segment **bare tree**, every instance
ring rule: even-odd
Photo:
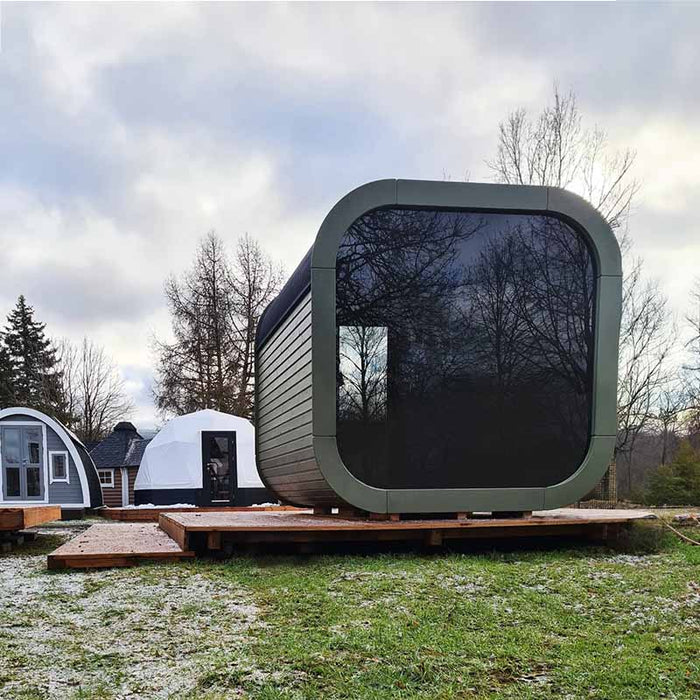
[[[573,91],[563,95],[555,85],[553,100],[535,119],[530,119],[524,109],[515,110],[500,126],[496,160],[487,164],[499,182],[511,184],[533,184],[566,188],[583,196],[599,210],[617,234],[623,254],[623,315],[621,329],[618,389],[618,418],[620,430],[616,453],[625,452],[630,460],[636,437],[653,417],[655,407],[667,377],[666,364],[674,340],[666,300],[656,284],[644,278],[642,260],[633,256],[631,243],[627,235],[630,214],[639,185],[632,174],[636,153],[630,150],[611,152],[605,132],[597,127],[585,128]]]
[[[690,331],[690,337],[686,345],[689,355],[689,359],[685,369],[687,380],[687,389],[689,396],[688,408],[700,415],[700,278],[697,278],[690,294],[690,311],[686,318]]]
[[[590,201],[604,215],[613,229],[625,228],[639,183],[631,176],[636,154],[632,150],[609,153],[606,133],[597,127],[584,128],[574,92],[563,95],[555,84],[552,104],[545,107],[535,120],[530,119],[524,109],[515,110],[499,126],[499,139],[495,161],[486,163],[500,182],[511,184],[528,184],[559,187],[572,190]]]
[[[63,339],[59,344],[61,376],[63,385],[62,392],[64,399],[64,419],[83,442],[94,442],[103,438],[116,422],[125,418],[133,409],[133,405],[126,393],[124,383],[113,361],[102,348],[85,337],[78,347]]]
[[[79,383],[78,375],[79,361],[79,348],[67,338],[63,338],[55,343],[57,350],[58,365],[61,373],[61,391],[62,403],[57,412],[57,417],[67,426],[74,427],[78,419],[80,408]]]
[[[655,420],[661,440],[661,465],[665,465],[668,460],[671,440],[676,434],[684,413],[687,409],[688,403],[688,395],[682,382],[670,382],[660,393]]]
[[[165,342],[154,339],[154,347],[157,357],[157,377],[154,391],[157,407],[164,413],[180,414],[205,408],[210,408],[245,416],[252,416],[254,376],[254,342],[257,323],[262,312],[279,288],[283,273],[270,260],[255,241],[246,236],[239,240],[233,262],[229,259],[222,240],[212,231],[201,240],[192,268],[180,278],[172,277],[166,281],[165,292],[172,320],[173,342]]]
[[[230,308],[230,332],[229,341],[237,356],[237,392],[232,406],[235,414],[252,417],[255,373],[254,368],[254,351],[255,335],[258,321],[266,307],[276,295],[280,288],[284,277],[283,269],[269,258],[255,239],[247,234],[238,240],[235,253],[230,280],[232,302]]]

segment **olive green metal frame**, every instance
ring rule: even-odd
[[[612,458],[616,436],[616,397],[619,330],[621,316],[622,282],[620,250],[614,235],[604,218],[583,199],[565,190],[550,187],[398,180],[382,180],[366,184],[349,193],[334,206],[321,225],[313,248],[311,277],[312,309],[312,418],[314,451],[319,470],[337,495],[352,506],[372,512],[526,511],[561,507],[580,499],[600,481]],[[336,438],[336,260],[343,234],[356,219],[372,209],[394,205],[511,213],[538,213],[556,216],[587,236],[595,255],[597,274],[592,424],[588,451],[577,471],[563,482],[542,488],[475,488],[383,489],[370,486],[357,479],[345,466],[339,454]],[[474,468],[488,468],[480,464]]]

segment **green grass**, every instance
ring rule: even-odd
[[[637,525],[618,550],[572,545],[560,548],[470,552],[239,556],[225,562],[201,561],[108,572],[51,574],[36,569],[29,575],[46,583],[46,589],[36,594],[36,614],[13,629],[13,611],[0,608],[0,657],[8,661],[0,670],[0,697],[114,698],[123,696],[209,698],[249,697],[264,700],[288,698],[700,698],[700,548],[682,544],[651,522]],[[41,629],[54,629],[45,648],[62,661],[62,684],[51,693],[51,665],[31,647]],[[56,626],[64,625],[66,634],[56,634]]]
[[[614,555],[608,550],[572,549],[564,551],[474,554],[402,555],[237,560],[214,574],[233,578],[254,591],[269,627],[257,633],[254,649],[260,667],[278,673],[282,681],[243,685],[256,698],[362,698],[563,697],[642,698],[700,696],[700,594],[697,553],[664,538],[661,555]],[[651,527],[652,537],[636,538],[641,550],[647,551],[658,530]]]

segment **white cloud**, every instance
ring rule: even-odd
[[[700,194],[700,132],[687,87],[697,76],[699,14],[689,6],[593,7],[448,4],[84,4],[8,5],[3,8],[3,51],[0,66],[0,98],[6,129],[0,136],[5,162],[0,178],[0,302],[7,310],[20,291],[29,290],[38,313],[55,335],[90,336],[107,347],[124,369],[142,416],[151,413],[146,392],[151,360],[147,338],[169,332],[161,285],[166,276],[187,266],[199,236],[214,227],[232,246],[237,235],[250,231],[291,271],[309,246],[327,210],[351,187],[379,177],[490,178],[484,160],[493,156],[498,121],[518,105],[536,109],[548,99],[554,79],[577,90],[581,108],[609,130],[614,146],[636,148],[643,189],[632,230],[651,273],[658,275],[679,316],[700,259],[694,205]],[[674,31],[673,45],[652,31],[658,25]],[[664,99],[653,93],[663,85]]]

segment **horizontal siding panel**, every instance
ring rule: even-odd
[[[278,434],[308,425],[312,422],[312,410],[305,410],[296,414],[291,414],[288,419],[269,423],[263,428],[259,428],[260,432],[260,440],[264,441]],[[309,426],[309,432],[312,430]]]
[[[268,383],[295,362],[302,356],[311,354],[311,329],[309,328],[307,332],[294,339],[293,344],[283,349],[279,356],[272,360],[263,360],[260,365],[259,378],[264,383]]]
[[[264,372],[260,382],[259,391],[264,394],[283,384],[290,378],[298,374],[301,368],[307,367],[311,368],[311,341],[309,340],[305,351],[295,355],[291,355],[285,358],[284,366],[280,365],[275,371],[266,375]]]
[[[311,325],[311,301],[309,295],[304,303],[298,307],[293,314],[262,348],[258,354],[259,358],[265,362],[269,359],[274,358],[276,351],[285,346],[290,338],[299,332],[299,329]]]
[[[307,366],[310,372],[312,359],[311,348],[311,342],[309,341],[305,351],[285,357],[284,363],[277,366],[274,371],[266,374],[265,370],[259,378],[258,391],[260,394],[265,395],[275,391],[292,377],[299,374],[300,369]]]
[[[317,488],[312,489],[303,487],[298,490],[293,490],[286,486],[280,486],[280,490],[284,489],[284,493],[287,499],[294,502],[298,502],[310,505],[315,505],[320,503],[322,498],[324,503],[339,504],[343,502],[333,492],[327,489]]]
[[[315,488],[317,487],[328,488],[324,480],[317,476],[318,472],[315,472],[316,476],[312,476],[304,475],[300,476],[292,474],[270,477],[270,481],[274,481],[274,483],[280,487],[291,488],[300,485],[306,488]]]
[[[306,460],[308,461],[290,463],[273,466],[268,466],[266,469],[266,473],[270,478],[295,474],[299,475],[318,474],[318,469],[315,460]]]
[[[257,354],[256,428],[257,460],[259,470],[265,481],[282,500],[304,505],[338,503],[338,499],[323,477],[317,465],[313,448],[312,425],[312,358],[311,297],[309,293]]]
[[[306,367],[300,367],[298,372],[282,384],[275,387],[271,387],[268,391],[264,391],[259,394],[258,405],[263,409],[272,407],[275,408],[292,396],[295,396],[306,389],[311,390],[311,362]]]
[[[295,333],[299,327],[304,325],[310,316],[312,307],[310,292],[305,298],[295,309],[287,319],[267,341],[264,345],[258,352],[259,357],[264,359],[270,356],[278,348],[286,343],[289,337]]]
[[[312,413],[312,407],[311,399],[305,399],[297,403],[292,402],[289,406],[285,406],[283,410],[271,413],[267,412],[262,416],[259,417],[257,425],[261,435],[265,434],[265,428],[270,425],[280,425],[289,421],[305,413]]]
[[[311,356],[303,358],[305,362],[295,367],[294,371],[282,378],[278,381],[267,384],[263,383],[259,388],[258,392],[259,400],[264,402],[282,394],[290,388],[302,388],[306,386],[311,386],[312,366]]]
[[[282,477],[270,478],[270,483],[274,483],[278,487],[283,488],[287,491],[291,492],[306,491],[322,491],[330,489],[322,478],[293,481],[291,476],[286,476]]]
[[[274,457],[260,458],[258,455],[257,462],[259,469],[265,469],[283,465],[293,464],[295,461],[304,462],[311,459],[315,460],[315,456],[313,447],[309,447],[300,449],[288,454]]]
[[[311,438],[311,421],[298,427],[288,430],[280,427],[279,432],[271,434],[261,441],[262,450],[267,450],[274,447],[296,441],[298,439],[306,437]]]
[[[309,322],[305,325],[300,327],[297,331],[290,339],[289,343],[280,347],[274,354],[261,360],[264,366],[268,368],[273,368],[283,359],[290,354],[298,352],[298,349],[307,342],[311,340],[312,334],[312,328]]]
[[[258,408],[259,414],[264,416],[266,412],[276,411],[285,407],[290,402],[294,401],[298,402],[312,397],[312,389],[310,379],[311,374],[302,378],[298,386],[292,385],[277,394],[272,394],[258,398]]]
[[[263,459],[280,456],[291,453],[297,450],[308,447],[312,447],[312,438],[311,434],[308,434],[303,437],[286,443],[269,448],[261,444],[259,452],[259,457],[262,461]]]

